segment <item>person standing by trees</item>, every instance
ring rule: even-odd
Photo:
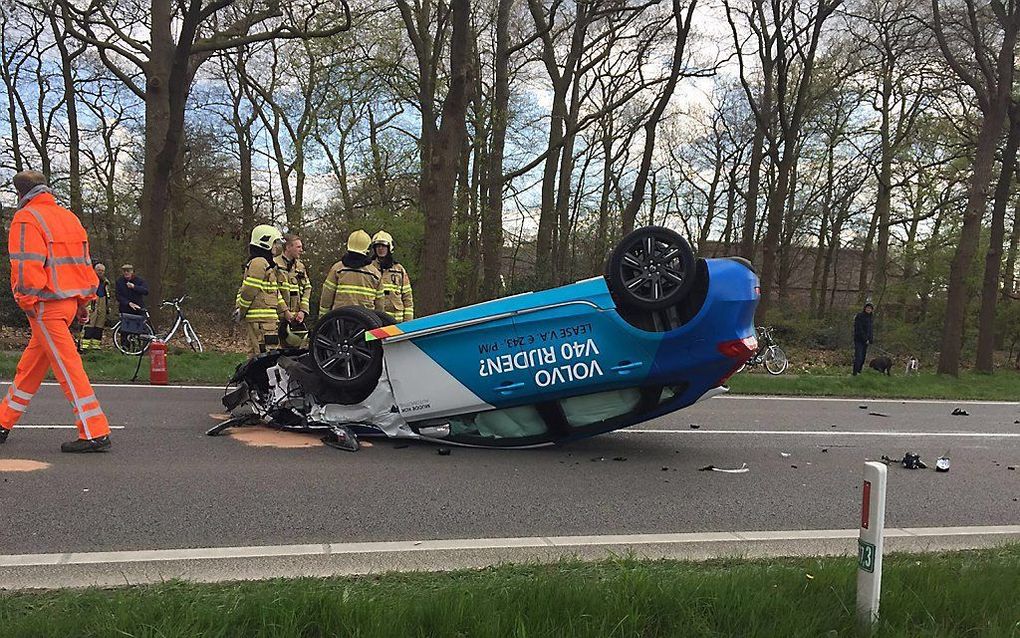
[[[413,293],[409,276],[405,268],[394,259],[393,252],[394,244],[392,236],[381,229],[372,238],[371,248],[373,260],[381,275],[380,287],[383,295],[376,300],[376,309],[388,313],[397,323],[414,319]]]
[[[32,336],[18,364],[14,379],[0,405],[0,443],[5,442],[11,430],[27,409],[31,400],[51,368],[65,395],[72,405],[79,438],[61,445],[61,451],[68,453],[104,452],[110,448],[110,427],[84,369],[69,328],[74,318],[83,324],[88,323],[88,304],[96,298],[97,276],[91,265],[87,233],[76,215],[56,203],[43,174],[37,171],[21,171],[14,176],[14,184],[19,201],[9,232],[8,244],[11,267],[11,286],[16,301],[30,321]]]
[[[872,303],[868,302],[864,306],[861,312],[856,315],[854,321],[854,347],[853,374],[855,376],[861,373],[866,359],[868,346],[873,342],[873,312],[874,308]]]
[[[249,245],[249,257],[245,265],[243,278],[235,300],[234,320],[239,323],[243,321],[250,354],[254,356],[279,346],[279,321],[286,315],[282,309],[275,256],[282,251],[283,237],[279,230],[271,225],[263,224],[255,227],[252,232]]]
[[[110,290],[110,283],[106,276],[106,266],[102,263],[96,263],[94,269],[99,283],[96,290],[96,298],[91,303],[89,321],[84,327],[81,343],[82,351],[102,349],[103,334],[107,319],[109,307],[108,303]]]
[[[280,307],[284,320],[303,324],[310,311],[310,297],[311,285],[305,265],[300,258],[303,252],[303,243],[301,238],[294,234],[287,234],[283,236],[284,242],[283,252],[275,258],[275,264],[277,268],[280,297]]]
[[[347,244],[347,253],[332,266],[323,284],[319,310],[320,318],[329,311],[345,306],[360,305],[369,309],[374,309],[378,298],[382,296],[379,271],[375,266],[369,253],[372,240],[366,231],[358,229],[350,234]]]
[[[150,292],[147,283],[140,277],[136,276],[133,264],[127,263],[121,266],[122,276],[117,279],[115,288],[118,300],[119,312],[129,314],[140,314],[144,307],[144,297]]]

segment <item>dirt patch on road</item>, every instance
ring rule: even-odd
[[[51,464],[39,461],[24,459],[0,459],[0,473],[7,472],[30,472],[42,470],[49,468]]]
[[[229,436],[247,445],[257,447],[292,448],[302,448],[322,446],[321,439],[322,434],[310,434],[275,430],[263,427],[249,427],[229,430]]]

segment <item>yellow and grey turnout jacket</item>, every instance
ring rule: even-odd
[[[376,301],[376,309],[387,313],[397,322],[410,320],[414,318],[413,295],[410,279],[407,272],[401,264],[391,259],[383,260],[377,259],[374,263],[379,268],[381,275],[381,294]]]
[[[359,305],[371,309],[375,309],[377,300],[383,294],[380,288],[380,273],[368,257],[359,253],[348,252],[342,259],[333,265],[323,283],[319,312],[320,317],[327,312],[340,307],[351,305]]]
[[[252,322],[260,322],[277,321],[282,314],[277,271],[276,265],[267,258],[262,256],[251,257],[246,267],[240,288],[237,294],[235,303],[242,320]]]
[[[310,309],[310,302],[311,284],[304,264],[299,258],[291,261],[282,255],[278,255],[274,260],[277,271],[277,277],[280,300],[280,314],[287,310],[296,313],[301,311],[309,315]]]

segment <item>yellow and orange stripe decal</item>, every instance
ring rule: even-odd
[[[390,325],[368,331],[365,337],[366,341],[381,340],[386,338],[403,334],[403,331],[395,325]]]

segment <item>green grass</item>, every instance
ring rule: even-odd
[[[171,347],[168,358],[168,370],[171,383],[197,383],[217,385],[224,385],[232,375],[237,365],[246,359],[246,355],[233,353],[228,354],[207,352],[201,354],[181,350]],[[93,382],[127,382],[131,380],[138,362],[138,358],[125,356],[114,350],[106,350],[98,352],[91,352],[83,356],[86,370]],[[0,378],[9,379],[13,377],[21,352],[1,352],[0,357]],[[139,379],[146,383],[149,377],[149,358],[143,357],[139,374]]]
[[[962,372],[959,378],[927,373],[908,377],[901,374],[888,377],[868,369],[855,378],[845,371],[824,369],[807,373],[773,376],[761,373],[740,373],[731,378],[729,385],[732,392],[739,394],[764,394],[810,396],[831,396],[873,398],[957,399],[1017,401],[1020,397],[1020,373],[1013,371],[999,371],[993,374]]]
[[[155,586],[0,594],[0,633],[7,637],[86,636],[260,636],[285,638],[292,636],[463,636],[478,637],[745,636],[780,637],[855,636],[855,559],[848,558],[694,562],[621,560],[599,563],[565,562],[542,566],[512,566],[447,573],[389,574],[373,577],[287,580],[214,585],[173,582]],[[1020,635],[1020,546],[992,550],[922,555],[886,556],[879,636],[963,636],[1002,637]]]

